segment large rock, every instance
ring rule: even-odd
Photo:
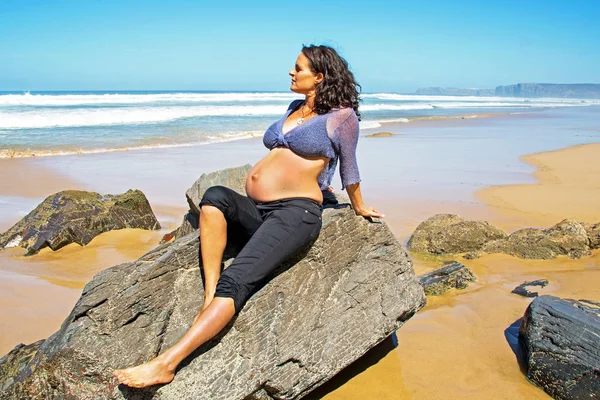
[[[583,224],[573,220],[566,219],[552,227],[545,229],[526,228],[513,233],[505,240],[500,240],[488,243],[481,250],[487,253],[504,253],[526,259],[552,259],[560,255],[564,255],[573,258],[580,258],[590,254],[590,240]]]
[[[425,295],[440,295],[452,289],[463,289],[468,288],[469,284],[476,281],[476,277],[470,269],[461,263],[454,261],[436,270],[419,276],[419,280],[424,289]]]
[[[199,205],[205,191],[212,186],[225,186],[234,190],[242,195],[246,195],[245,188],[246,178],[253,165],[247,164],[248,165],[221,170],[207,174],[202,174],[198,180],[186,191],[186,198],[189,205],[190,209],[186,215],[184,215],[182,223],[178,228],[164,236],[161,243],[165,243],[171,240],[180,238],[198,229],[198,220],[200,211]]]
[[[598,303],[571,300],[545,295],[533,300],[526,312],[520,328],[519,341],[527,363],[527,376],[555,399],[594,399],[600,396],[600,311]]]
[[[0,380],[6,387],[9,380],[14,380],[0,395],[4,399],[36,398],[119,399],[296,399],[304,396],[391,334],[425,304],[425,296],[406,253],[384,223],[370,223],[347,207],[325,209],[320,237],[308,252],[281,266],[275,277],[249,300],[245,307],[223,333],[197,350],[181,367],[171,384],[146,390],[137,390],[117,386],[111,370],[129,366],[149,360],[176,342],[188,328],[201,306],[203,291],[199,271],[199,236],[194,233],[158,247],[135,262],[115,266],[98,274],[84,289],[81,297],[59,331],[46,340],[17,377],[2,375]]]
[[[439,255],[453,253],[462,253],[480,250],[487,243],[494,240],[506,238],[506,233],[500,229],[484,221],[466,221],[456,215],[448,214],[437,214],[420,224],[416,229],[409,241],[408,246],[411,251],[435,254]]]
[[[144,194],[138,190],[130,190],[120,195],[103,195],[93,192],[69,190],[54,194],[48,197],[30,213],[7,231],[0,235],[0,248],[20,246],[27,250],[26,255],[36,254],[42,248],[49,247],[53,250],[57,250],[71,243],[86,245],[95,237],[104,232],[125,228],[160,229],[160,225],[155,216]]]

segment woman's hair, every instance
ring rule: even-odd
[[[301,52],[308,58],[311,71],[315,74],[322,73],[324,77],[323,81],[317,85],[314,103],[317,114],[324,114],[328,112],[333,108],[344,107],[352,107],[360,121],[360,114],[358,109],[360,99],[359,95],[361,87],[356,81],[352,73],[349,69],[348,62],[337,53],[333,48],[322,45],[318,46],[314,45],[304,45]]]

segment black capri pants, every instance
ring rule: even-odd
[[[309,198],[289,198],[265,203],[257,202],[226,187],[220,186],[213,186],[206,191],[199,206],[210,205],[222,211],[227,222],[228,240],[235,239],[238,243],[245,244],[230,266],[221,273],[216,290],[215,297],[227,297],[233,299],[236,313],[240,311],[247,300],[271,272],[317,239],[322,225],[322,205]]]

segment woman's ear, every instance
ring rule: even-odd
[[[322,82],[324,78],[324,77],[323,73],[320,72],[316,74],[316,77],[315,84],[319,85],[318,84],[322,83]]]

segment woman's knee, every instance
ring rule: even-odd
[[[227,208],[231,205],[231,189],[223,186],[213,186],[208,189],[205,192],[200,203],[200,209],[204,212],[205,206],[213,206],[211,207],[206,207],[206,212],[215,211],[214,207],[224,213]]]

